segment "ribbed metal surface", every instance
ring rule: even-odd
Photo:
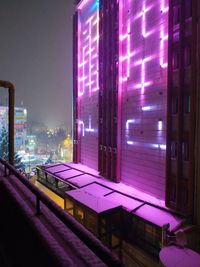
[[[100,2],[100,44],[99,49],[100,81],[99,104],[99,168],[100,174],[107,178],[111,180],[116,181],[117,140],[117,114],[118,104],[117,100],[118,88],[118,8],[118,1],[104,1],[104,0]]]

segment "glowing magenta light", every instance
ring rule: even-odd
[[[91,96],[91,55],[92,49],[91,45],[92,47],[91,35],[92,31],[91,29],[92,25],[91,24],[91,20],[89,20],[89,52],[88,50],[89,56],[89,84],[88,82],[89,86],[89,96]]]
[[[130,24],[130,20],[128,21],[127,30],[127,35],[128,33],[127,40],[127,78],[129,78],[130,74],[130,53],[131,55],[130,50],[130,31],[131,33]]]
[[[81,67],[82,67],[82,77],[80,77],[78,78],[79,84],[78,96],[82,96],[84,94],[85,90],[85,81],[87,78],[87,76],[85,76],[85,53],[86,47],[83,47],[82,52],[82,62],[77,65]],[[82,81],[82,86],[80,86],[80,84]]]
[[[161,12],[164,13],[168,12],[169,8],[169,6],[165,4],[165,0],[161,0]]]
[[[141,82],[140,84],[136,84],[135,88],[137,88],[135,89],[141,88],[141,93],[144,94],[144,90],[146,86],[147,87],[153,83],[150,81],[145,81],[145,66],[146,62],[150,61],[151,59],[152,61],[152,56],[150,56],[145,58],[141,60],[140,60],[135,63],[135,66],[140,65],[141,65]]]
[[[165,199],[163,182],[165,178],[164,169],[165,169],[166,131],[165,119],[166,115],[166,95],[156,93],[166,91],[167,85],[167,70],[168,21],[168,0],[119,0],[119,86],[118,101],[122,102],[121,114],[121,128],[117,128],[121,133],[121,140],[117,139],[121,150],[120,158],[121,170],[120,170],[122,181],[129,183],[134,187],[139,187],[153,195],[155,195]],[[149,187],[149,176],[153,182]],[[149,155],[154,156],[149,161]],[[145,161],[145,169],[142,162]],[[130,157],[134,158],[133,162]]]
[[[146,32],[146,14],[151,8],[152,7],[147,7],[146,9],[145,1],[143,1],[143,5],[141,14],[142,20],[142,36],[145,38],[149,36],[153,31],[153,30],[149,32]]]
[[[78,4],[77,9],[81,10],[79,9],[81,9],[87,4],[88,0],[83,0]]]
[[[148,111],[152,110],[152,107],[150,106],[145,106],[141,108],[143,112],[144,111]]]
[[[92,122],[91,115],[89,115],[89,124],[88,128],[85,129],[86,132],[94,132],[95,131],[91,126]]]
[[[161,144],[160,146],[159,144],[159,148],[163,150],[166,150],[166,145],[165,144]]]
[[[127,144],[130,145],[134,145],[134,142],[132,141],[127,141]]]
[[[160,66],[163,68],[167,68],[168,64],[166,61],[164,64],[164,43],[168,41],[168,35],[164,35],[164,27],[162,24],[160,34]]]
[[[166,150],[166,145],[164,144],[151,144],[150,146],[153,148],[161,149],[162,150]]]
[[[135,123],[135,119],[130,119],[126,121],[126,130],[129,130],[129,124],[131,124]]]
[[[159,120],[158,123],[158,130],[161,131],[163,130],[163,124],[162,120]]]
[[[128,132],[127,133],[127,137],[129,134],[129,126],[130,124],[134,124],[135,123],[135,119],[130,119],[126,121],[126,129]],[[135,142],[128,140],[125,142],[129,145],[134,145],[135,143]]]

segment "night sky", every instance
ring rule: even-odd
[[[67,127],[71,127],[72,107],[72,24],[73,6],[74,0],[0,0],[0,80],[8,80],[14,83],[16,87],[16,106],[23,106],[27,108],[28,112],[28,121],[37,121],[46,123],[49,126],[54,126],[63,122]]]

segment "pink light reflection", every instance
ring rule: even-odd
[[[82,131],[82,135],[84,138],[85,134],[85,130],[84,123],[82,120],[78,120],[78,132],[81,133]]]
[[[127,35],[128,33],[127,40],[127,78],[129,78],[130,74],[130,53],[131,55],[130,48],[130,41],[131,43],[130,38],[130,31],[131,33],[130,24],[130,20],[128,21],[127,30]]]
[[[164,13],[168,12],[169,8],[169,6],[165,4],[165,0],[161,0],[161,12]]]
[[[164,43],[168,41],[168,35],[164,35],[164,27],[162,24],[160,34],[160,65],[162,68],[166,68],[168,67],[168,63],[166,63],[168,62],[164,63]]]
[[[87,4],[88,0],[83,0],[78,4],[77,9],[81,10],[79,9],[81,9]]]

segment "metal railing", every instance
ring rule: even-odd
[[[103,261],[106,265],[115,267],[120,267],[124,266],[119,259],[114,256],[106,247],[104,247],[102,243],[87,230],[81,225],[77,222],[61,208],[55,203],[50,199],[41,191],[21,174],[10,164],[6,161],[0,157],[0,161],[4,168],[4,173],[5,177],[12,174],[34,194],[36,198],[35,205],[36,211],[36,215],[42,214],[41,205],[41,201],[47,207],[48,207],[50,211],[72,231],[96,256]]]

